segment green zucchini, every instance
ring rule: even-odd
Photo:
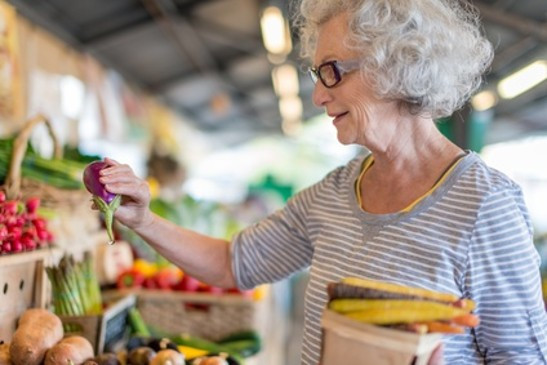
[[[229,335],[224,337],[216,342],[221,344],[231,342],[245,340],[250,340],[259,342],[261,341],[261,337],[260,336],[256,331],[252,330],[248,330],[244,331],[240,331]]]
[[[242,357],[245,358],[252,356],[260,352],[261,348],[261,342],[253,340],[238,340],[240,341],[235,341],[223,343],[223,348],[225,348],[231,353],[236,353]]]

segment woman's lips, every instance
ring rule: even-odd
[[[339,123],[342,118],[349,113],[347,112],[340,114],[336,116],[333,120],[334,125],[335,124]]]

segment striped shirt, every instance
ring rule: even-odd
[[[327,302],[326,284],[348,276],[354,276],[435,290],[473,299],[477,304],[475,312],[481,319],[480,325],[462,335],[445,336],[445,364],[547,364],[547,318],[542,300],[539,270],[540,259],[532,240],[532,227],[520,188],[505,175],[485,165],[477,154],[469,152],[432,193],[417,203],[411,211],[388,214],[370,214],[359,207],[354,186],[364,159],[358,157],[328,174],[324,179],[294,196],[284,208],[236,235],[232,243],[233,272],[240,287],[251,288],[262,283],[275,282],[305,268],[310,268],[309,283],[305,294],[304,335],[302,349],[302,364],[318,365],[321,351],[321,334],[320,319]]]

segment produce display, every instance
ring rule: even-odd
[[[209,285],[201,282],[195,278],[185,273],[180,269],[168,263],[157,263],[138,258],[134,262],[132,267],[120,273],[116,281],[116,287],[119,289],[152,289],[199,293],[222,294],[237,294],[257,300],[261,299],[264,293],[264,288],[260,287],[250,290],[243,290],[236,288],[225,289]]]
[[[243,365],[245,359],[258,353],[262,345],[260,336],[246,323],[254,319],[254,307],[265,293],[265,286],[254,290],[224,289],[204,284],[179,269],[155,254],[149,262],[137,255],[132,268],[120,274],[114,286],[119,289],[151,289],[199,293],[197,302],[184,302],[185,295],[171,295],[179,307],[197,315],[199,328],[204,327],[200,315],[209,311],[221,313],[217,308],[237,308],[243,315],[234,317],[238,323],[222,320],[222,331],[213,319],[207,325],[209,332],[196,337],[197,329],[188,329],[192,334],[181,334],[182,330],[165,333],[159,328],[148,328],[138,310],[139,306],[124,308],[119,320],[109,319],[112,328],[121,329],[121,337],[107,343],[103,337],[97,340],[98,329],[110,328],[100,323],[91,330],[79,325],[106,315],[100,287],[95,274],[92,259],[94,250],[68,251],[71,245],[59,246],[62,235],[54,229],[57,247],[46,261],[45,269],[50,285],[51,297],[50,310],[29,307],[18,319],[16,330],[13,317],[13,328],[7,334],[10,343],[0,343],[0,365],[182,365]],[[78,206],[61,197],[74,194],[85,195],[84,186],[93,196],[93,202],[103,214],[110,243],[114,243],[113,215],[120,203],[121,197],[108,193],[99,180],[99,172],[106,166],[101,160],[87,164],[61,159],[48,160],[41,157],[28,145],[22,162],[20,177],[27,179],[8,195],[0,189],[0,255],[33,250],[53,243],[53,235],[44,216],[49,217],[49,225],[54,228],[58,213],[67,207]],[[228,238],[241,227],[226,208],[218,204],[199,202],[189,197],[171,203],[158,199],[151,201],[151,209],[175,222],[205,233]],[[4,179],[8,169],[13,140],[0,141],[0,179]],[[243,298],[241,306],[237,298],[231,297],[224,304],[221,294],[238,295],[254,299]],[[84,253],[83,261],[76,261],[69,253]],[[140,253],[139,244],[129,241],[136,254]],[[66,254],[60,259],[56,254],[59,248]],[[69,214],[68,219],[77,219],[79,214]],[[28,197],[30,191],[36,191],[39,196]],[[28,179],[39,182],[34,185],[28,184]],[[126,341],[128,347],[119,349]],[[102,352],[116,349],[116,353]],[[15,200],[11,197],[26,197]],[[70,221],[61,221],[66,226]],[[229,318],[221,314],[220,318]]]
[[[21,173],[22,177],[50,185],[60,189],[82,189],[83,185],[81,179],[83,169],[86,165],[77,161],[62,158],[54,159],[43,158],[33,150],[29,143],[21,164]],[[14,138],[8,139],[0,139],[0,181],[4,181],[6,178],[14,144]]]
[[[0,365],[188,365],[244,365],[244,358],[254,355],[261,350],[261,338],[255,331],[246,331],[235,333],[216,342],[212,342],[185,334],[168,337],[153,337],[142,323],[135,326],[134,320],[130,321],[133,337],[129,338],[126,347],[115,353],[108,352],[99,354],[95,354],[89,340],[82,336],[68,334],[64,332],[62,323],[59,317],[45,309],[28,309],[21,315],[17,329],[10,343],[0,344]]]
[[[11,341],[9,349],[11,363],[14,365],[41,365],[46,355],[47,351],[63,338],[64,333],[61,320],[55,315],[48,311],[43,309],[29,309],[20,317],[18,326]]]
[[[85,252],[83,261],[77,262],[70,256],[64,255],[57,266],[47,267],[46,272],[51,283],[53,303],[55,313],[59,315],[66,315],[71,316],[100,314],[103,310],[100,289],[93,267],[91,255]]]
[[[108,165],[101,161],[95,161],[86,166],[83,177],[83,181],[86,188],[93,196],[93,201],[97,207],[103,214],[108,235],[110,240],[108,244],[112,244],[115,242],[112,227],[114,213],[121,203],[121,196],[113,194],[108,192],[100,181],[100,171]]]
[[[470,299],[461,299],[452,294],[441,293],[424,289],[349,277],[340,282],[328,284],[329,304],[329,309],[355,320],[371,324],[385,326],[422,334],[429,333],[443,333],[460,334],[465,332],[465,327],[476,327],[479,323],[479,317],[471,313],[476,304]]]
[[[94,357],[94,352],[91,343],[86,338],[79,336],[69,336],[56,343],[53,347],[48,350],[45,359],[44,365],[55,365],[68,364],[71,362],[74,364],[82,364],[87,360]]]
[[[53,241],[53,235],[48,229],[47,224],[47,220],[38,214],[38,209],[40,205],[40,199],[36,197],[30,198],[25,201],[7,200],[4,192],[0,190],[0,254],[7,254],[33,250],[47,245]]]
[[[173,338],[137,336],[130,338],[126,350],[116,354],[104,354],[94,359],[101,365],[101,358],[117,359],[117,364],[136,365],[176,365],[181,364],[198,365],[244,365],[244,359],[257,353],[261,347],[259,335],[252,331],[237,333],[218,342],[213,342],[188,335],[173,336]]]

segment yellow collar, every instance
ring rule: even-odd
[[[453,170],[463,158],[466,155],[462,155],[454,161],[451,165],[443,174],[433,186],[424,194],[418,198],[413,202],[399,212],[408,212],[412,210],[417,204],[431,194],[437,187],[441,185],[444,180],[448,177]],[[374,157],[370,154],[363,162],[361,167],[361,171],[355,185],[357,200],[359,207],[362,207],[362,199],[360,186],[363,177],[368,170],[374,163]]]

